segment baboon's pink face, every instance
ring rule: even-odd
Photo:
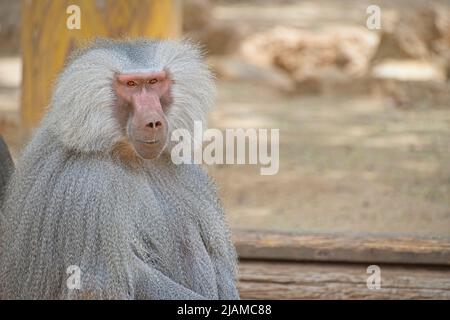
[[[145,159],[151,159],[159,156],[164,149],[168,138],[168,123],[165,114],[172,100],[171,93],[171,89],[172,81],[166,71],[157,71],[159,72],[137,73],[130,73],[116,74],[113,87],[117,97],[116,115],[120,124],[127,134],[129,141],[138,155]]]

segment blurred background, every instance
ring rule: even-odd
[[[218,77],[217,109],[210,115],[210,128],[280,128],[280,169],[278,175],[261,176],[257,165],[222,165],[207,168],[215,179],[232,228],[328,233],[383,234],[450,238],[450,0],[318,0],[312,1],[270,0],[184,0],[179,5],[180,34],[202,43],[208,52],[207,61]],[[0,131],[17,159],[29,133],[22,127],[21,102],[22,67],[20,34],[21,26],[21,1],[0,0]],[[368,18],[367,7],[374,4],[381,8],[381,29],[369,30],[366,24]],[[27,49],[26,54],[35,54]]]

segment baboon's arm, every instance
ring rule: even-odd
[[[138,276],[137,275],[135,286],[135,299],[162,300],[199,300],[206,298],[176,282],[171,279],[158,270],[148,265],[137,257],[136,258],[136,264]]]

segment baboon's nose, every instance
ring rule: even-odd
[[[152,129],[157,129],[161,127],[162,127],[162,122],[158,120],[156,121],[152,121],[148,123],[147,123],[146,127],[148,127]]]

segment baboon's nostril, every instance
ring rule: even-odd
[[[146,127],[148,127],[152,129],[157,129],[163,126],[162,121],[156,120],[158,121],[152,121],[148,123],[147,123]]]

